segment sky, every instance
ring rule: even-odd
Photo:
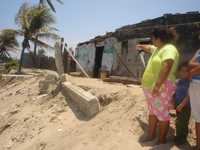
[[[54,15],[56,19],[55,27],[59,30],[59,34],[64,37],[67,42],[69,46],[75,47],[77,43],[86,41],[98,35],[101,35],[114,30],[122,26],[130,24],[134,24],[147,19],[152,19],[163,15],[167,13],[184,13],[190,11],[200,11],[200,0],[63,0],[64,4],[62,5],[55,1],[57,0],[52,0],[53,3],[57,11]],[[0,11],[0,30],[6,28],[18,28],[15,24],[14,19],[17,12],[20,6],[24,2],[29,2],[32,4],[38,3],[40,0],[1,0]]]

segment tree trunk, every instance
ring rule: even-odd
[[[23,59],[25,48],[23,47],[20,58],[18,70],[18,73],[21,74],[21,70]]]
[[[37,42],[35,40],[34,45],[34,52],[33,59],[34,67],[37,67]],[[38,36],[36,36],[37,41],[38,40]]]
[[[18,73],[21,74],[21,70],[23,61],[24,52],[28,45],[28,39],[24,39],[22,45],[22,50],[19,62]]]

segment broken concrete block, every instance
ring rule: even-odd
[[[59,77],[53,74],[47,74],[44,80],[40,81],[39,84],[39,93],[42,94],[49,94],[56,90],[58,86],[59,83],[58,82],[59,79],[57,78]]]
[[[43,80],[45,81],[40,81],[39,84],[39,93],[42,94],[49,94],[57,88],[57,84],[55,82],[55,84],[50,81],[49,81]]]
[[[86,91],[81,88],[74,85],[69,82],[64,82],[62,85],[62,91],[63,95],[69,98],[75,104],[76,104],[80,111],[84,113],[86,116],[91,117],[95,116],[100,110],[100,104],[96,96],[92,95],[91,93]]]
[[[2,79],[7,80],[15,79],[20,80],[31,78],[35,77],[32,75],[18,75],[6,74],[2,74],[1,77]]]
[[[48,74],[45,78],[45,80],[53,83],[56,83],[58,80],[57,76],[52,74]]]

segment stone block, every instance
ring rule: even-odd
[[[80,111],[84,113],[86,116],[91,117],[95,116],[99,111],[100,113],[100,105],[99,101],[96,96],[92,95],[90,92],[86,91],[79,87],[74,85],[69,82],[64,82],[62,85],[62,91],[63,95],[67,97],[78,107]]]

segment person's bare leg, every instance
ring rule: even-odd
[[[159,124],[159,139],[157,144],[165,144],[166,143],[166,139],[169,128],[169,121],[160,121]]]
[[[200,123],[196,122],[196,134],[197,142],[196,140],[197,146],[197,148],[196,146],[197,150],[200,150]]]
[[[148,127],[148,134],[146,138],[146,140],[145,138],[143,142],[148,142],[154,140],[156,136],[156,132],[158,120],[156,116],[154,115],[149,115],[149,117],[148,124],[149,122]]]

